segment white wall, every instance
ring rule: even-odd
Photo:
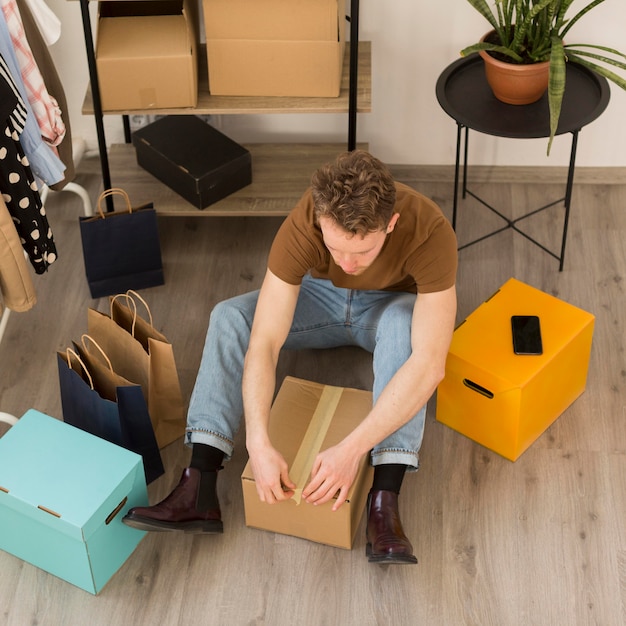
[[[361,0],[360,15],[361,39],[372,41],[372,112],[358,117],[358,141],[368,141],[373,154],[390,163],[435,165],[453,163],[457,125],[440,109],[435,96],[436,79],[446,66],[457,59],[459,50],[478,39],[487,29],[484,21],[465,0],[438,0],[429,3],[412,0],[393,0],[389,1]],[[50,48],[65,86],[73,134],[84,138],[91,149],[97,147],[95,125],[92,117],[80,114],[88,78],[79,3],[65,0],[47,0],[48,4],[63,22],[62,38]],[[221,129],[239,142],[265,141],[346,140],[347,115],[291,115],[222,116]],[[612,85],[610,105],[603,115],[580,133],[578,166],[626,166],[626,92]],[[556,138],[550,157],[546,157],[546,140],[517,140],[499,139],[475,133],[472,135],[470,160],[472,164],[501,165],[566,165],[570,146],[569,135]],[[626,22],[626,4],[621,0],[607,0],[572,29],[569,42],[599,43],[625,50],[623,33]],[[107,143],[123,141],[120,117],[105,116]],[[97,3],[92,1],[90,8],[94,17]],[[585,6],[585,0],[578,0],[573,6]]]

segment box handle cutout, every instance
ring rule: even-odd
[[[61,518],[61,514],[58,513],[41,505],[38,505],[38,509],[39,509],[58,518]]]
[[[105,522],[106,525],[110,524],[110,523],[125,505],[127,502],[127,497],[124,497],[124,498],[120,503],[109,515],[106,519]]]
[[[463,384],[474,391],[488,398],[489,399],[493,399],[494,395],[492,392],[487,389],[468,379],[463,379]]]
[[[487,302],[488,302],[497,295],[500,291],[500,289],[496,290],[491,296],[484,301]]]

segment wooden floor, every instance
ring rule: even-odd
[[[557,261],[510,230],[460,252],[458,322],[464,318],[512,276],[597,315],[587,390],[515,464],[434,421],[435,397],[430,403],[419,472],[406,478],[400,500],[404,525],[419,558],[419,566],[373,566],[366,562],[363,520],[352,552],[245,527],[239,476],[247,457],[241,432],[233,460],[221,474],[219,487],[226,532],[222,537],[150,533],[98,596],[93,596],[7,554],[0,552],[0,624],[13,626],[208,625],[334,626],[338,625],[519,626],[617,625],[626,623],[626,359],[624,353],[626,251],[626,185],[585,184],[575,186],[564,272],[559,273]],[[156,324],[173,343],[186,400],[189,396],[199,363],[210,309],[221,299],[260,286],[267,251],[281,218],[159,217],[167,284],[141,292],[151,305]],[[46,205],[61,257],[46,276],[36,277],[39,304],[30,313],[11,315],[0,349],[0,410],[19,416],[31,407],[61,418],[56,354],[86,330],[86,311],[90,305],[106,311],[106,300],[91,301],[83,270],[77,219],[81,212],[81,201],[69,192],[53,194]],[[366,388],[371,384],[369,355],[347,348],[331,351],[285,355],[280,372],[331,383]],[[512,183],[478,184],[475,191],[506,211],[538,206],[563,193],[551,182]],[[498,224],[498,219],[469,199],[463,205],[457,228],[460,244]],[[177,441],[164,451],[167,473],[149,488],[153,502],[166,494],[177,481],[189,455]],[[418,170],[404,167],[398,176],[436,200],[451,215],[452,187],[450,181],[424,182]],[[558,251],[562,209],[555,208],[528,220],[529,231]],[[87,187],[95,201],[99,178],[82,167],[77,181]]]

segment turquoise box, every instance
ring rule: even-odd
[[[136,454],[46,415],[31,409],[0,438],[0,549],[96,595],[133,552],[146,533],[124,525],[121,520],[131,506],[148,505],[148,499],[142,459]]]

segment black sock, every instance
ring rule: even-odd
[[[221,467],[225,454],[224,452],[214,447],[202,444],[194,443],[192,450],[192,456],[190,467],[200,470],[201,475],[196,506],[199,511],[205,511],[219,508],[216,485],[217,479],[217,472]]]
[[[405,473],[408,466],[401,464],[384,464],[375,466],[374,471],[374,477],[372,487],[373,491],[383,490],[387,491],[391,491],[399,494]]]
[[[190,467],[200,470],[202,472],[215,471],[220,469],[225,455],[223,451],[209,445],[194,443],[192,447],[192,456],[190,464]]]
[[[196,506],[197,510],[202,511],[217,509],[219,509],[219,501],[217,495],[217,489],[216,485],[218,472],[215,469],[210,471],[202,471],[200,481]]]

